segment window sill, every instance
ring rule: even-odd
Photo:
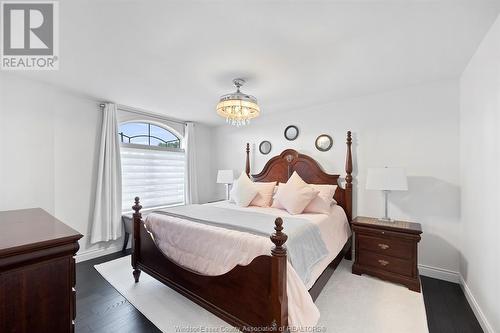
[[[182,203],[178,203],[180,204],[175,204],[162,206],[152,207],[146,208],[141,210],[140,212],[145,216],[155,210],[173,207],[182,206],[186,204]],[[127,210],[129,211],[124,211],[123,210],[122,215],[129,216],[131,217],[134,212],[133,210]]]

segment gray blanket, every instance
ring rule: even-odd
[[[154,211],[154,213],[185,219],[197,223],[215,226],[238,231],[246,232],[257,235],[269,237],[274,231],[274,223],[276,216],[267,214],[216,207],[209,205],[188,205],[186,206],[180,206]],[[288,254],[287,258],[306,286],[311,276],[311,272],[315,264],[327,256],[328,251],[324,243],[317,225],[303,218],[288,217],[284,217],[283,222],[284,232],[289,236],[286,245]]]

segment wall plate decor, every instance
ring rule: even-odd
[[[294,125],[287,126],[284,132],[284,135],[287,140],[291,141],[295,140],[298,136],[299,135],[299,131],[298,127]]]
[[[259,150],[261,154],[266,155],[270,153],[272,148],[271,142],[267,141],[262,141],[259,146]]]
[[[318,136],[315,142],[315,145],[318,150],[324,152],[330,150],[333,145],[333,141],[332,137],[326,134],[323,134]]]

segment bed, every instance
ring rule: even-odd
[[[287,254],[287,226],[292,227],[292,218],[285,211],[272,208],[248,207],[245,211],[228,202],[212,204],[212,208],[197,206],[187,206],[181,210],[189,210],[194,217],[197,210],[202,214],[214,211],[238,220],[255,217],[255,221],[265,217],[274,219],[274,231],[269,237],[274,246],[266,238],[241,231],[227,230],[217,225],[200,225],[182,215],[172,215],[171,211],[164,214],[160,211],[149,215],[146,221],[142,220],[140,198],[135,198],[133,219],[134,225],[132,264],[135,282],[139,282],[140,272],[144,271],[242,331],[256,330],[285,331],[290,328],[313,326],[320,316],[313,303],[342,259],[351,259],[352,237],[350,233],[350,223],[352,219],[352,174],[351,133],[347,132],[347,143],[345,187],[340,186],[339,175],[326,174],[313,158],[289,149],[270,159],[259,174],[250,175],[255,182],[286,182],[293,172],[297,172],[309,184],[327,184],[338,185],[334,198],[338,204],[333,206],[331,214],[301,214],[300,218],[317,226],[328,247],[328,254],[312,266],[309,279],[305,280],[290,263],[295,247],[290,247]],[[249,144],[246,149],[246,173],[250,174]]]

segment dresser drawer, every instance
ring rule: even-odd
[[[413,266],[411,261],[387,256],[381,254],[370,252],[365,251],[361,251],[358,255],[359,264],[361,265],[368,266],[381,269],[395,273],[411,277],[413,274]]]
[[[375,252],[386,255],[400,258],[405,259],[411,259],[413,251],[414,243],[403,239],[399,240],[387,238],[364,235],[365,234],[357,234],[357,240],[359,249],[366,250],[371,252]]]

